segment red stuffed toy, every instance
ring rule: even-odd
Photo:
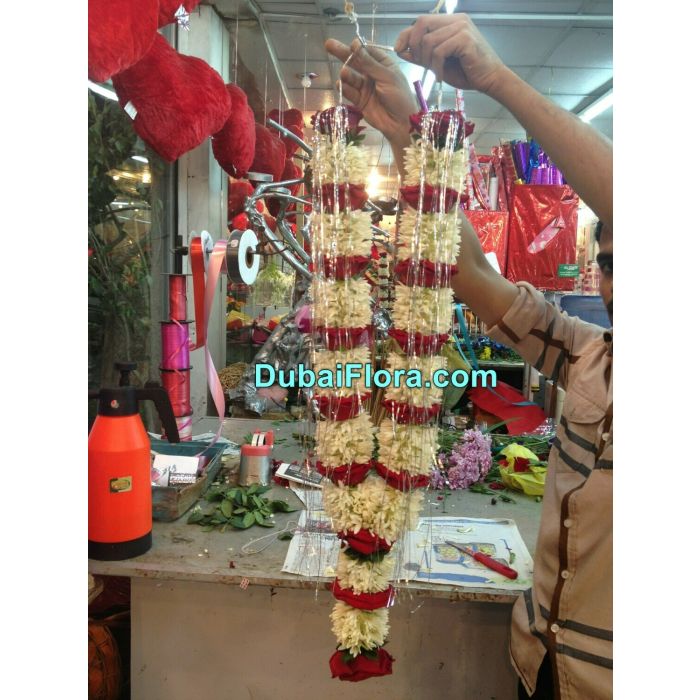
[[[255,134],[256,138],[255,147],[255,156],[253,162],[248,170],[255,173],[270,174],[273,176],[273,181],[280,181],[285,165],[286,156],[285,147],[281,140],[276,138],[264,127],[256,122],[255,127]]]
[[[212,143],[213,154],[220,165],[231,177],[241,177],[246,175],[255,155],[255,123],[253,111],[248,104],[247,96],[242,89],[233,84],[227,84],[227,88],[231,101],[231,113],[223,128],[213,136]]]
[[[187,13],[189,13],[198,6],[201,0],[160,0],[160,4],[158,20],[158,27],[160,28],[176,21],[175,13],[182,5]]]
[[[303,140],[303,128],[304,124],[303,115],[301,111],[297,109],[291,109],[287,110],[281,114],[279,110],[275,109],[266,114],[268,118],[282,125],[299,138]],[[284,143],[287,158],[291,157],[298,150],[299,146],[294,140],[283,136],[275,127],[268,127],[270,131],[273,135]]]
[[[229,179],[228,196],[228,214],[229,218],[243,212],[246,198],[254,192],[253,186],[246,180],[239,180]],[[262,207],[258,210],[262,211]],[[263,203],[259,202],[260,206]]]
[[[159,6],[159,0],[88,0],[88,75],[91,81],[103,82],[138,62],[152,46],[157,33],[157,25]]]
[[[291,159],[286,159],[285,166],[281,176],[282,181],[301,178],[303,174],[301,168],[294,163]],[[271,215],[277,217],[281,207],[281,201],[276,198],[272,198],[266,201],[268,209]],[[292,195],[296,195],[301,187],[302,183],[293,184],[288,186]],[[289,206],[291,210],[296,207],[296,203]]]
[[[221,130],[231,112],[231,101],[225,85],[219,74],[204,61],[195,57],[182,55],[173,49],[161,35],[157,34],[151,48],[141,61],[112,79],[121,105],[129,112],[127,105],[131,104],[135,111],[133,117],[135,132],[166,161],[171,162],[200,144],[209,136]]]

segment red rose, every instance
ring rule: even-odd
[[[460,150],[463,146],[464,138],[474,132],[475,125],[471,122],[467,121],[461,111],[455,110],[440,111],[430,112],[429,138],[435,147],[444,149],[453,122],[456,126],[452,128],[454,150]],[[422,128],[423,113],[416,113],[409,116],[411,130],[421,136]]]
[[[345,210],[347,205],[352,210],[360,210],[369,198],[364,186],[359,184],[340,184],[336,187],[333,183],[322,184],[322,195],[324,211],[331,214],[334,210],[335,202],[337,196],[339,212]]]
[[[312,126],[325,135],[332,135],[336,111],[345,112],[346,124],[346,132],[350,134],[358,134],[365,127],[359,127],[359,123],[363,116],[363,112],[352,105],[339,105],[314,114],[311,119]],[[342,114],[339,114],[338,119],[342,121]]]
[[[320,462],[316,462],[316,467],[317,471],[330,479],[335,485],[344,484],[348,486],[353,486],[359,484],[364,480],[371,468],[371,463],[354,463],[347,465],[343,465],[336,467],[332,467],[324,465]]]
[[[404,352],[408,354],[412,352],[420,356],[439,354],[442,347],[449,338],[449,334],[424,335],[418,332],[410,333],[399,329],[393,328],[388,331],[389,335],[396,340]]]
[[[381,463],[376,462],[374,466],[377,473],[385,480],[388,485],[397,490],[407,491],[424,487],[428,485],[430,481],[429,475],[418,475],[412,476],[403,470],[396,472],[389,469]]]
[[[328,396],[315,396],[319,410],[324,417],[337,421],[341,421],[355,417],[366,408],[365,404],[371,396],[371,392],[346,397]]]
[[[375,610],[383,607],[387,607],[393,596],[394,589],[390,584],[386,590],[375,593],[356,593],[350,588],[343,588],[336,577],[332,585],[331,589],[335,598],[353,607],[364,610]]]
[[[515,457],[514,461],[513,470],[515,472],[526,472],[530,471],[530,460],[525,457]]]
[[[333,678],[357,682],[372,677],[388,675],[392,673],[392,666],[394,658],[381,647],[375,650],[376,654],[370,652],[371,656],[367,656],[364,652],[353,658],[349,656],[348,652],[339,650],[334,653],[330,660],[330,667]]]
[[[338,537],[346,542],[350,547],[356,551],[366,555],[381,551],[387,552],[391,550],[392,544],[365,529],[361,529],[355,532],[344,532],[338,533]]]
[[[401,424],[420,424],[428,422],[439,414],[441,408],[441,404],[434,404],[428,407],[420,407],[385,399],[382,404],[396,421]]]
[[[233,217],[233,218],[229,223],[229,230],[231,231],[235,230],[244,231],[250,227],[248,215],[244,213],[240,213]]]
[[[398,263],[395,267],[395,275],[397,280],[406,286],[441,287],[447,287],[451,285],[451,279],[458,271],[457,265],[437,264],[427,260],[420,260],[415,266],[410,258]]]
[[[441,188],[434,187],[425,183],[423,192],[422,209],[422,213],[438,213],[441,209]],[[401,195],[411,208],[417,210],[419,206],[420,194],[420,186],[416,185],[400,188]],[[448,213],[455,205],[458,200],[458,194],[456,190],[449,188],[445,188],[444,193],[444,208],[441,210]]]
[[[353,277],[364,272],[369,264],[369,258],[366,256],[358,256],[329,257],[324,255],[323,260],[324,273],[327,278],[333,278],[341,280]]]

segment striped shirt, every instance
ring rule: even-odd
[[[559,311],[528,283],[520,282],[518,296],[503,318],[486,332],[494,339],[515,348],[527,362],[567,391],[564,406],[550,454],[536,550],[533,587],[520,596],[513,609],[510,642],[511,661],[528,692],[533,693],[540,664],[547,650],[552,661],[556,697],[564,699],[612,699],[612,636],[613,526],[612,369],[612,333]]]

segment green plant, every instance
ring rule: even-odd
[[[150,245],[148,241],[142,242],[137,235],[130,234],[123,221],[124,213],[135,209],[130,207],[112,208],[116,197],[125,195],[122,180],[115,180],[113,174],[134,152],[136,137],[129,119],[117,104],[109,100],[97,99],[89,91],[88,96],[88,290],[90,301],[89,334],[91,354],[100,359],[105,370],[101,375],[111,374],[113,359],[136,359],[133,355],[144,346],[150,327]],[[145,200],[150,187],[140,182],[126,196]],[[103,381],[107,377],[103,376],[94,381]]]
[[[269,520],[274,512],[293,512],[297,510],[282,500],[270,500],[261,495],[268,491],[271,487],[258,484],[230,488],[223,486],[213,486],[204,495],[204,500],[217,505],[206,513],[198,505],[188,518],[188,524],[198,524],[204,527],[204,531],[212,531],[216,526],[220,526],[223,533],[227,528],[236,529],[247,529],[256,524],[265,527],[274,527],[274,523]]]

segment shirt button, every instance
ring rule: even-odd
[[[550,629],[552,633],[556,634],[560,631],[560,627],[556,623],[551,625]]]
[[[563,521],[563,523],[564,527],[569,528],[571,527],[573,523],[572,519],[568,518]]]
[[[561,573],[561,577],[564,579],[566,579],[570,576],[570,572],[567,570],[563,570]]]

